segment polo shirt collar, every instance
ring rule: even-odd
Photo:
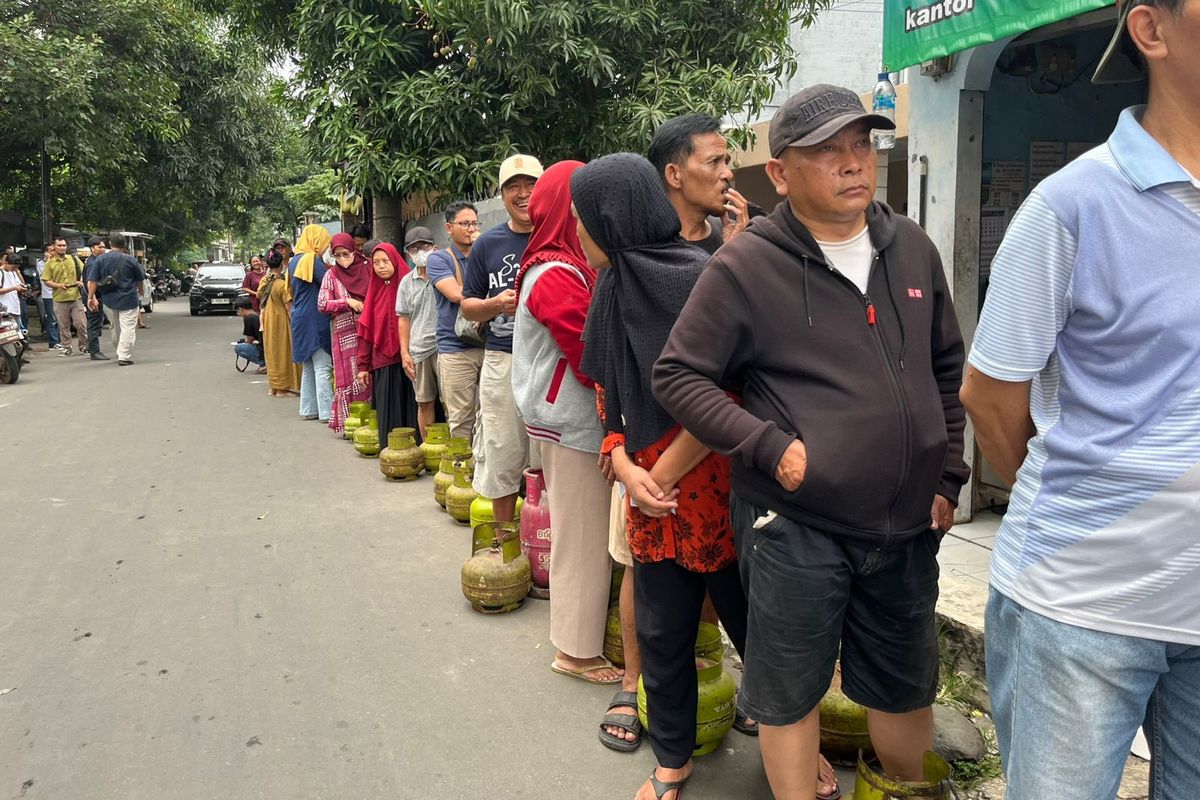
[[[1160,185],[1178,183],[1193,183],[1187,172],[1139,123],[1147,106],[1142,105],[1128,108],[1122,112],[1115,130],[1108,140],[1110,150],[1121,171],[1139,191],[1145,192]]]

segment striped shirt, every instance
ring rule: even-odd
[[[1017,213],[993,264],[991,280],[969,363],[989,377],[1010,382],[1031,382],[1030,413],[1036,428],[997,538],[990,579],[994,588],[1022,605],[1051,618],[1098,631],[1200,646],[1200,337],[1200,184],[1140,126],[1141,108],[1126,109],[1110,139],[1039,185]]]

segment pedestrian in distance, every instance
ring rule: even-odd
[[[1156,800],[1189,800],[1200,796],[1200,537],[1195,510],[1200,499],[1200,369],[1200,285],[1194,277],[1200,238],[1200,0],[1120,1],[1118,26],[1092,81],[1120,81],[1132,62],[1148,74],[1148,104],[1125,109],[1108,140],[1037,185],[1014,217],[995,258],[962,392],[981,451],[1012,489],[1007,512],[996,536],[985,625],[987,676],[1007,790],[1010,800],[1086,800],[1116,796],[1132,740],[1141,725],[1151,748],[1150,796]]]
[[[290,316],[292,297],[283,254],[274,248],[266,257],[267,272],[257,291],[260,301],[262,335],[267,368],[269,396],[278,397],[298,396],[302,374],[302,366],[293,362],[292,355]]]
[[[595,684],[618,684],[623,674],[602,655],[612,568],[607,551],[610,488],[596,467],[603,438],[593,383],[581,370],[584,324],[596,277],[581,248],[571,212],[570,177],[583,164],[568,160],[549,167],[538,180],[528,206],[534,230],[515,287],[519,298],[513,341],[513,394],[530,439],[539,446],[551,508],[570,510],[554,517],[554,546],[551,552],[550,640],[557,649],[551,670]]]
[[[83,264],[74,254],[68,253],[66,240],[62,237],[56,237],[53,242],[53,252],[46,264],[42,280],[53,289],[54,313],[57,319],[60,333],[60,341],[65,345],[59,354],[63,356],[70,356],[74,351],[82,354],[88,351],[85,344],[87,329],[84,305],[81,299]],[[73,324],[78,348],[73,350],[70,344]]]
[[[478,388],[484,353],[478,326],[474,326],[466,337],[460,335],[456,322],[462,297],[463,269],[479,234],[480,224],[475,206],[460,202],[451,205],[445,210],[446,231],[450,239],[450,247],[429,254],[426,269],[427,274],[436,291],[435,297],[438,310],[436,332],[438,352],[438,381],[452,436],[469,438],[473,436],[478,409]]]
[[[395,247],[388,243],[380,243],[372,253],[372,276],[363,312],[358,319],[358,380],[370,388],[370,399],[377,414],[380,436],[384,439],[395,428],[416,428],[418,419],[417,404],[412,382],[406,374],[402,360],[401,343],[396,314],[398,289],[409,268]]]
[[[134,257],[125,252],[126,240],[121,233],[112,233],[109,238],[109,250],[96,258],[94,265],[89,265],[91,269],[87,285],[89,310],[99,311],[101,295],[111,323],[113,342],[119,366],[129,366],[133,364],[133,350],[136,340],[141,301],[144,288],[145,274],[141,265]],[[101,353],[100,358],[92,360],[107,360]]]
[[[528,208],[530,197],[543,168],[537,159],[527,155],[514,155],[503,161],[499,171],[499,188],[509,219],[485,232],[473,244],[464,271],[461,307],[462,316],[469,321],[487,324],[487,330],[479,382],[479,423],[474,447],[475,463],[473,486],[480,495],[491,500],[496,521],[515,521],[517,498],[529,460],[529,440],[515,406],[512,390],[512,332],[516,304],[515,281],[532,229]]]
[[[0,261],[0,311],[19,319],[21,312],[20,298],[25,289],[25,285],[20,272],[21,261],[19,256],[12,253],[4,253]]]
[[[291,347],[293,362],[302,365],[300,389],[300,416],[307,420],[328,421],[332,412],[333,394],[331,379],[333,371],[331,334],[329,320],[318,310],[318,295],[327,269],[325,259],[331,238],[329,232],[320,225],[310,224],[304,228],[289,266]]]
[[[288,240],[281,238],[277,238],[272,245],[272,251],[279,253],[284,260],[285,268],[289,264],[295,253],[294,249]]]
[[[398,289],[395,308],[401,349],[401,358],[405,373],[413,383],[418,410],[418,425],[422,440],[426,437],[428,426],[436,420],[438,394],[437,371],[437,301],[426,271],[428,258],[435,250],[432,234],[426,227],[416,226],[406,233],[405,250],[413,269],[402,278]]]
[[[356,223],[346,232],[352,237],[354,248],[354,252],[369,264],[371,256],[374,251],[374,247],[367,248],[372,236],[372,230],[370,226],[362,223]]]
[[[251,301],[252,310],[256,313],[260,312],[260,308],[257,290],[266,271],[266,264],[258,254],[251,257],[250,267],[247,271],[239,292],[241,296],[247,296]]]
[[[61,350],[59,329],[56,317],[54,313],[53,296],[53,288],[43,280],[45,266],[52,254],[52,246],[47,246],[43,251],[42,257],[36,263],[37,274],[40,288],[38,309],[43,333],[47,340],[48,350]]]
[[[963,362],[963,345],[938,252],[919,226],[874,199],[876,162],[869,131],[894,126],[889,119],[867,113],[854,91],[820,84],[790,97],[770,121],[768,174],[783,203],[717,252],[697,282],[654,369],[653,392],[666,411],[705,446],[732,457],[731,517],[749,609],[742,705],[760,724],[760,749],[775,798],[812,800],[817,779],[819,703],[830,683],[840,651],[843,691],[867,710],[872,743],[887,774],[906,781],[924,780],[924,755],[933,744],[932,708],[938,677],[938,648],[934,613],[938,592],[937,551],[969,472],[962,458],[965,415],[957,396]],[[741,404],[725,391],[731,379],[740,383]]]
[[[102,295],[96,294],[97,303],[94,311],[89,301],[86,312],[88,345],[88,352],[92,361],[102,361],[111,360],[101,350],[100,344],[106,317]],[[89,255],[85,263],[84,274],[85,282],[98,280],[95,271],[95,266],[98,262],[100,256],[106,252],[106,246],[103,239],[93,236],[88,239]],[[114,341],[119,329],[113,328]]]
[[[258,366],[255,374],[265,374],[267,370],[262,338],[260,316],[254,309],[249,297],[242,296],[235,299],[234,304],[235,313],[243,321],[243,330],[241,339],[234,344],[236,356]]]
[[[349,412],[349,403],[369,400],[370,388],[359,380],[357,321],[364,307],[363,303],[372,280],[372,268],[365,256],[356,248],[355,240],[347,233],[339,233],[330,238],[330,248],[335,264],[324,273],[316,307],[320,312],[330,318],[334,384],[333,400],[329,421],[330,429],[340,435]]]

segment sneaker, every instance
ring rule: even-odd
[[[100,352],[96,352],[91,354],[90,359],[93,361],[107,361],[112,359]]]
[[[133,365],[134,362],[131,360],[118,360],[118,366],[126,366]]]
[[[48,350],[55,351],[60,351],[64,349],[62,345],[59,343],[53,345],[48,348]]]
[[[59,356],[68,356],[72,355],[72,351],[70,347],[60,347]]]

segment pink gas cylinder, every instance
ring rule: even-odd
[[[550,511],[543,472],[539,469],[529,469],[524,472],[526,480],[526,498],[520,513],[520,540],[521,548],[528,558],[532,569],[532,587],[529,596],[540,599],[549,599],[549,577],[551,542],[551,528]]]

